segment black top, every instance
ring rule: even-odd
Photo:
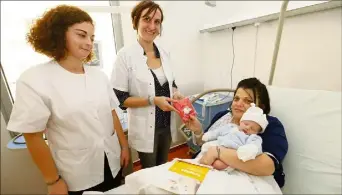
[[[273,174],[274,177],[279,186],[279,187],[283,187],[285,183],[285,175],[283,171],[282,161],[287,153],[288,149],[288,144],[287,139],[284,128],[281,122],[275,117],[267,115],[267,119],[269,123],[264,132],[264,133],[258,135],[262,138],[262,149],[264,153],[265,153],[273,160],[275,168],[275,172]],[[205,134],[209,129],[216,121],[229,112],[229,110],[225,110],[220,112],[215,115],[211,121],[210,125],[204,131]],[[199,151],[195,156],[201,152]]]
[[[164,127],[169,127],[171,122],[171,112],[165,112],[161,110],[158,106],[156,106],[155,119],[155,129],[166,128]],[[158,79],[152,70],[150,70],[152,75],[153,75],[155,86],[155,96],[161,96],[170,97],[169,81],[168,83],[168,81],[161,85]],[[118,90],[114,88],[114,91],[120,103],[120,107],[122,110],[126,110],[127,108],[123,106],[124,101],[130,96],[129,92],[126,92]],[[154,51],[156,58],[160,58],[160,53],[156,45],[154,44],[153,43]],[[172,84],[173,88],[178,88],[174,80]],[[143,55],[146,55],[145,51]]]

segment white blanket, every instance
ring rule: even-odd
[[[235,170],[229,173],[224,171],[210,170],[206,177],[198,189],[196,194],[283,194],[275,181],[272,176],[263,177],[257,176],[252,176],[248,174]],[[133,173],[127,176],[126,177],[125,185],[126,193],[131,194],[174,194],[158,187],[161,182],[166,178],[174,177],[179,174],[168,171],[169,167],[175,162],[173,161],[159,166],[141,170]],[[114,193],[115,189],[106,193],[107,194]]]

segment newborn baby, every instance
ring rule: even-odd
[[[200,159],[208,149],[212,146],[221,146],[237,150],[237,154],[239,159],[245,162],[246,161],[253,159],[258,155],[262,153],[262,138],[257,134],[263,133],[268,124],[265,113],[263,115],[263,110],[257,107],[252,103],[250,108],[245,112],[240,121],[240,126],[230,123],[222,126],[216,129],[206,132],[201,139],[207,143],[203,144],[201,152],[197,158]],[[221,169],[232,170],[225,163],[220,160],[216,160],[213,165],[216,169],[223,170]]]

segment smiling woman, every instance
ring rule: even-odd
[[[118,102],[107,77],[104,73],[95,67],[86,66],[85,63],[91,61],[94,36],[94,28],[93,21],[89,14],[78,7],[66,5],[59,5],[49,10],[36,20],[27,35],[27,39],[35,51],[49,57],[50,61],[31,67],[23,72],[16,83],[17,88],[15,101],[7,129],[14,132],[23,133],[27,147],[35,163],[40,170],[46,183],[49,194],[64,194],[75,195],[82,194],[84,190],[107,191],[120,185],[122,176],[121,167],[126,167],[129,160],[128,145],[121,125],[115,110],[118,106]],[[46,133],[48,140],[48,146],[44,140],[42,134]]]
[[[24,1],[19,3],[12,1],[1,1],[1,65],[2,81],[8,87],[2,87],[8,89],[1,92],[1,101],[5,109],[1,110],[5,118],[7,124],[16,96],[16,84],[19,77],[23,72],[34,65],[46,62],[50,60],[47,56],[37,52],[27,42],[26,36],[36,18],[48,10],[61,4],[61,1]],[[108,77],[111,72],[112,65],[114,62],[116,54],[116,42],[114,39],[114,35],[117,30],[114,32],[113,27],[118,19],[112,16],[111,12],[107,8],[111,6],[109,1],[68,1],[63,3],[79,7],[85,7],[89,10],[89,14],[92,18],[95,26],[95,32],[96,36],[94,40],[93,52],[94,54],[92,60],[87,63],[87,65],[93,66],[105,72]],[[16,132],[9,132],[12,138],[18,135]],[[119,34],[117,34],[117,40],[120,40]],[[11,146],[18,147],[12,143]],[[118,113],[121,118],[122,114]],[[115,29],[121,29],[119,27]],[[25,8],[30,7],[30,9]]]
[[[160,33],[164,16],[161,7],[153,1],[149,0],[142,0],[133,9],[131,13],[131,17],[133,28],[137,33],[137,41],[132,45],[126,46],[119,51],[113,69],[113,73],[111,78],[115,93],[117,94],[122,109],[128,109],[128,127],[129,129],[128,138],[132,147],[137,151],[143,168],[150,167],[166,163],[172,139],[176,139],[177,133],[175,125],[175,117],[173,111],[177,110],[170,104],[176,99],[181,99],[184,97],[179,93],[171,67],[170,53],[161,46],[153,42]]]
[[[11,94],[11,105],[15,99],[16,85],[16,81],[23,72],[34,65],[48,61],[49,57],[36,52],[27,43],[25,34],[26,34],[32,25],[35,18],[39,16],[49,9],[61,4],[61,1],[30,1],[17,3],[13,1],[1,1],[1,49],[1,64],[9,86],[9,91]],[[111,12],[105,12],[105,8],[110,7],[110,1],[65,1],[64,4],[82,7],[86,7],[90,10],[89,14],[92,18],[95,26],[95,32],[96,36],[94,40],[94,55],[98,46],[96,57],[98,58],[95,58],[87,64],[93,65],[102,70],[109,76],[113,64],[115,59],[116,51],[114,36],[112,16]],[[94,9],[99,7],[103,9]],[[16,13],[12,11],[16,9]],[[20,58],[16,57],[20,54]],[[25,8],[30,7],[30,9]]]
[[[44,16],[36,21],[30,30],[29,34],[27,36],[27,40],[32,46],[36,52],[43,54],[58,61],[63,61],[72,56],[75,58],[82,59],[88,62],[92,57],[92,44],[94,37],[94,27],[92,18],[85,12],[81,12],[77,15],[74,14],[80,9],[75,7],[62,5],[55,8],[56,13],[52,12],[46,12]],[[64,18],[63,23],[60,23],[61,18]],[[67,17],[64,13],[68,13]],[[67,41],[60,41],[65,40]]]

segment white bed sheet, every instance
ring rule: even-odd
[[[260,177],[250,176],[246,174],[239,171],[233,171],[229,174],[223,171],[211,170],[207,175],[204,181],[203,181],[196,194],[282,194],[280,189],[274,180],[272,176],[266,177]],[[127,194],[173,194],[162,189],[155,187],[154,184],[158,182],[164,178],[168,175],[175,174],[167,170],[173,163],[173,161],[156,167],[145,169],[138,171],[126,176],[126,184],[120,189],[117,188],[109,191],[105,194],[117,194],[122,193],[123,188]]]

